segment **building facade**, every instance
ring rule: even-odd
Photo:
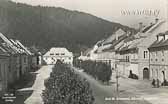
[[[7,90],[8,86],[8,82],[9,70],[10,72],[9,67],[9,54],[7,54],[7,53],[1,46],[0,48],[0,96]]]
[[[127,38],[123,46],[119,48],[118,53],[120,53],[120,59],[119,57],[120,63],[118,66],[120,70],[120,72],[128,77],[130,70],[140,78],[138,79],[151,79],[150,77],[149,60],[149,53],[148,48],[156,39],[156,35],[160,32],[165,31],[167,23],[167,21],[155,19],[155,23],[151,23],[151,24],[143,28],[135,35],[131,37]],[[142,25],[141,23],[140,25]]]
[[[47,64],[56,64],[57,60],[60,60],[64,63],[72,65],[73,63],[73,56],[72,52],[69,52],[66,48],[54,47],[55,48],[51,48],[44,56],[43,54],[43,59],[46,63]]]
[[[149,65],[150,69],[150,75],[151,79],[159,79],[160,83],[160,84],[164,82],[165,79],[167,82],[168,78],[168,30],[167,32],[158,34],[157,36],[157,40],[148,48],[150,53],[150,58],[149,62],[150,64],[149,63],[150,67]]]

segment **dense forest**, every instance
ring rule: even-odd
[[[75,52],[80,52],[81,49],[84,49],[93,45],[97,41],[110,35],[119,28],[121,28],[125,30],[125,31],[129,30],[134,31],[134,29],[132,29],[126,26],[120,25],[122,24],[110,22],[89,14],[77,11],[71,11],[63,8],[57,7],[51,7],[33,6],[17,3],[10,1],[1,0],[0,3],[0,32],[10,38],[18,39],[28,46],[36,46],[47,49],[54,46],[62,47],[62,46],[66,47],[72,51]]]

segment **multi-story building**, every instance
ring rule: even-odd
[[[150,79],[149,61],[149,53],[148,48],[156,39],[156,35],[160,32],[162,32],[166,30],[167,25],[167,21],[163,20],[156,19],[155,22],[156,23],[151,23],[150,25],[146,26],[140,30],[137,34],[126,39],[124,45],[117,50],[118,53],[120,53],[119,57],[120,63],[118,66],[120,70],[121,73],[127,76],[129,75],[130,70],[135,74],[141,79]],[[139,24],[142,25],[142,24],[143,23]],[[139,26],[142,27],[144,26]]]
[[[157,40],[148,48],[150,53],[150,57],[149,55],[150,59],[149,61],[150,75],[151,79],[159,79],[159,80],[162,84],[164,80],[167,80],[168,82],[168,30],[167,32],[158,34],[157,36]]]
[[[90,60],[99,61],[104,62],[111,65],[111,68],[114,68],[115,66],[115,62],[116,56],[115,51],[118,47],[122,46],[122,45],[124,41],[124,39],[128,37],[129,33],[128,33],[121,29],[118,29],[116,32],[107,38],[96,43],[96,44],[92,50],[90,52]]]
[[[69,52],[66,48],[54,47],[55,48],[51,48],[44,56],[43,54],[43,60],[48,64],[56,64],[57,60],[60,60],[64,63],[72,65],[73,63],[73,56],[72,52]]]

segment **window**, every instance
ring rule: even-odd
[[[148,57],[148,51],[144,51],[144,59]]]
[[[157,59],[154,60],[157,61]]]
[[[164,59],[161,60],[164,61]]]
[[[150,60],[153,61],[153,59]]]
[[[69,60],[71,60],[71,57],[69,57]]]
[[[61,55],[65,55],[65,53],[61,53]]]
[[[54,54],[57,55],[59,55],[59,53]]]
[[[129,55],[128,57],[128,63],[129,61]]]
[[[126,56],[126,62],[129,62],[129,56]]]
[[[158,54],[158,53],[157,51],[155,54],[155,58]]]
[[[164,56],[164,51],[162,51],[162,56]]]
[[[50,55],[54,55],[54,53],[50,53]]]

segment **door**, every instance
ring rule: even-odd
[[[149,79],[149,69],[148,68],[144,68],[143,71],[143,79]]]

